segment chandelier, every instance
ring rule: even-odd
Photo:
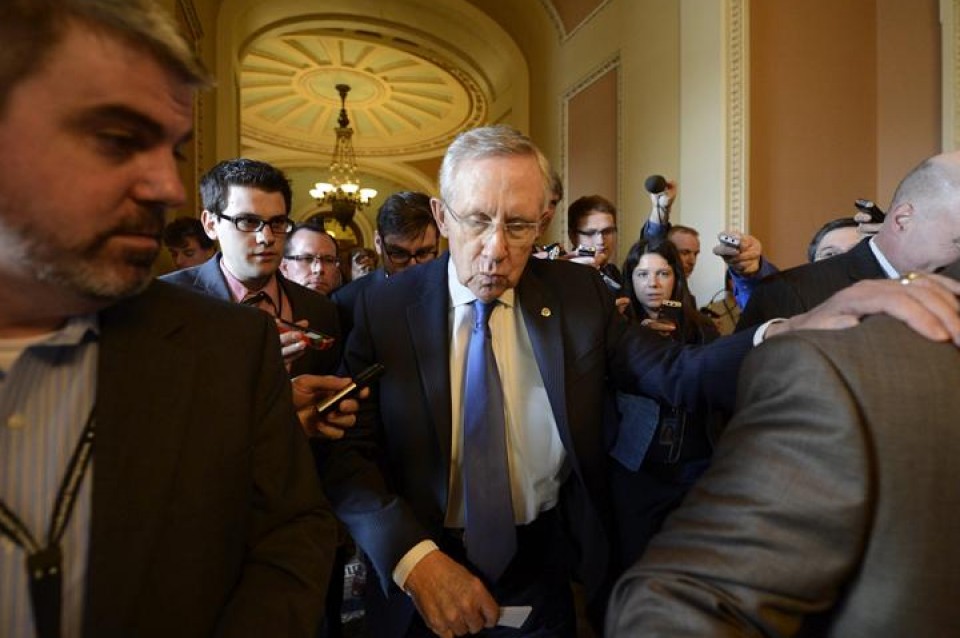
[[[346,96],[351,87],[345,84],[338,84],[334,86],[341,97],[341,107],[336,130],[336,144],[330,166],[330,182],[317,182],[309,192],[310,196],[316,199],[320,206],[330,206],[333,216],[344,230],[349,225],[356,210],[362,210],[378,192],[371,188],[361,188],[356,175],[357,169],[352,140],[353,131],[345,107]]]

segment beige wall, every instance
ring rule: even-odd
[[[852,201],[859,197],[874,199],[884,207],[900,177],[921,158],[936,153],[939,147],[939,34],[937,0],[808,0],[804,2],[752,2],[750,12],[750,131],[750,230],[763,241],[767,254],[782,268],[803,262],[806,243],[822,222],[853,213]]]
[[[618,163],[619,117],[617,105],[618,87],[617,69],[613,68],[604,73],[569,99],[568,106],[568,172],[570,176],[566,187],[568,204],[580,196],[597,194],[611,200],[617,200],[618,186]]]

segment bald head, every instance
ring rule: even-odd
[[[941,206],[955,203],[960,189],[960,152],[952,152],[928,158],[910,172],[899,184],[890,206],[890,210],[903,203],[917,204],[921,202],[926,206]]]
[[[910,271],[932,272],[960,259],[960,152],[952,152],[931,157],[912,170],[901,182],[896,190],[884,223],[876,238],[878,246],[891,263],[901,274]]]

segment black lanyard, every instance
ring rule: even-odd
[[[61,634],[62,561],[61,541],[74,508],[78,491],[92,458],[94,435],[94,414],[92,410],[71,458],[66,473],[58,491],[55,507],[48,530],[46,547],[41,547],[23,522],[0,499],[0,533],[22,548],[27,552],[26,566],[35,626],[38,638],[59,638]]]

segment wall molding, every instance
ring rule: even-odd
[[[611,3],[614,0],[602,0],[598,5],[568,32],[552,0],[540,0],[541,5],[543,6],[555,27],[559,41],[562,44],[568,41],[579,31],[583,28]]]
[[[617,122],[617,148],[616,152],[617,180],[617,202],[622,201],[623,192],[623,145],[622,138],[623,122],[622,118],[623,86],[622,69],[620,53],[618,52],[595,67],[573,85],[563,92],[561,98],[560,121],[560,161],[554,167],[563,181],[565,192],[565,198],[569,200],[569,164],[567,160],[569,151],[569,103],[577,95],[613,69],[617,74],[617,96],[616,100]],[[560,229],[566,229],[567,225],[566,206],[555,215],[555,219],[560,219]],[[566,236],[562,230],[561,235]]]
[[[749,127],[749,0],[728,0],[726,7],[727,34],[726,53],[726,91],[727,165],[726,176],[727,186],[726,219],[727,227],[748,233],[748,225]]]
[[[941,48],[941,151],[946,152],[960,149],[960,97],[960,0],[940,0]]]

